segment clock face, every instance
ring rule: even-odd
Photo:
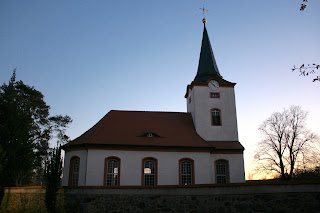
[[[213,90],[214,91],[219,89],[219,83],[217,81],[213,80],[211,80],[208,85],[210,90]]]

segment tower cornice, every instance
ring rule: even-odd
[[[191,84],[190,83],[187,87],[186,93],[184,97],[187,98],[188,98],[189,94],[189,90],[192,90],[194,86],[197,86],[208,87],[208,83],[212,80],[215,80],[219,82],[219,86],[221,87],[225,87],[234,88],[234,86],[237,84],[235,83],[228,82],[224,80],[224,81],[225,82],[221,81],[221,79],[213,77],[214,78],[209,78],[207,82],[194,82],[194,80]]]

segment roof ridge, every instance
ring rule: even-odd
[[[135,110],[110,110],[111,113],[112,111],[119,112],[143,112],[158,113],[174,113],[187,114],[191,114],[188,112],[181,112],[165,111],[151,111],[147,110],[149,111]]]

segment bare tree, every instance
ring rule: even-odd
[[[300,75],[307,76],[312,74],[316,74],[315,73],[316,68],[318,70],[320,66],[319,64],[313,63],[314,64],[309,64],[306,66],[303,64],[299,67],[294,66],[292,69],[292,71],[299,70],[300,74]],[[302,3],[300,7],[300,11],[304,11],[306,9],[308,2],[308,0],[302,0]],[[320,74],[313,79],[313,82],[318,81],[320,82]]]
[[[305,9],[307,6],[308,0],[302,0],[303,3],[301,4],[300,11],[306,10]]]
[[[296,169],[302,166],[306,166],[308,156],[314,151],[313,146],[317,144],[317,136],[306,129],[305,123],[307,116],[307,112],[302,110],[300,106],[291,106],[289,110],[285,109],[281,112],[275,112],[266,120],[262,124],[259,129],[263,137],[263,138],[258,144],[258,149],[254,157],[256,161],[258,170],[266,172],[270,174],[278,174],[283,178],[291,179],[292,176]]]
[[[320,65],[318,64],[312,63],[314,64],[309,64],[306,66],[303,64],[299,67],[294,66],[292,69],[292,71],[294,71],[298,70],[300,73],[300,77],[301,75],[303,76],[307,76],[311,75],[316,74],[316,71],[314,70],[318,70],[320,69]],[[318,81],[320,82],[320,74],[319,76],[315,76],[315,79],[314,77],[313,82]]]

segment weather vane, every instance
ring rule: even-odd
[[[204,5],[203,7],[198,9],[202,10],[203,16],[204,19],[205,17],[205,11],[207,14],[208,10],[204,8]]]
[[[205,6],[201,7],[203,8],[198,8],[201,9],[203,14],[203,20],[202,21],[205,25],[207,22],[207,21],[205,17],[205,13],[206,13],[209,11],[203,7]]]

